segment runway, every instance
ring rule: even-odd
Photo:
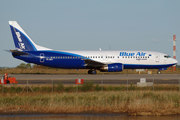
[[[146,74],[128,74],[102,75],[45,75],[27,74],[13,74],[8,76],[13,77],[15,77],[18,82],[18,84],[27,84],[28,81],[28,84],[52,84],[52,81],[55,85],[56,84],[60,82],[65,85],[71,85],[75,84],[75,79],[84,79],[84,82],[88,81],[92,81],[95,84],[110,84],[114,85],[121,84],[137,84],[137,82],[140,82],[140,78],[146,78],[146,82],[154,82],[154,84],[179,84],[180,79],[180,75],[178,74],[159,74],[161,75],[156,74],[152,75]],[[3,76],[2,74],[1,76]]]

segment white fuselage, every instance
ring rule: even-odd
[[[106,64],[117,63],[122,63],[124,65],[166,65],[173,64],[177,63],[177,60],[174,59],[169,57],[168,55],[163,53],[151,51],[62,51],[64,52],[77,54],[83,56],[92,60]]]

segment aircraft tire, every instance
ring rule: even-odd
[[[90,70],[89,69],[88,74],[97,74],[97,71],[95,70]]]
[[[98,71],[94,70],[93,69],[92,74],[97,74],[97,72]]]
[[[158,71],[157,74],[161,74],[161,71]]]
[[[90,70],[89,69],[88,74],[92,74],[92,70]]]

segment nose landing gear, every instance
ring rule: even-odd
[[[159,70],[158,69],[157,74],[161,74],[161,71]]]

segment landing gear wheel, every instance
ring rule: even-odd
[[[97,71],[95,70],[90,70],[89,69],[88,74],[97,74]]]
[[[94,70],[93,69],[92,74],[97,74],[96,70]]]
[[[90,70],[89,69],[88,74],[92,74],[92,70]]]
[[[158,71],[157,74],[161,74],[161,71]]]

